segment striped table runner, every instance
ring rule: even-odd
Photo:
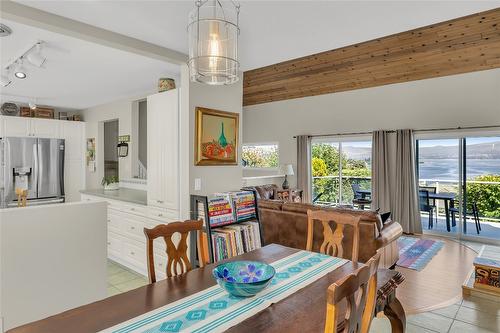
[[[258,313],[272,304],[277,302],[296,292],[346,263],[346,260],[316,253],[305,251],[301,251],[272,263],[277,273],[270,285],[265,290],[253,297],[243,298],[231,296],[223,289],[216,285],[147,313],[100,332],[126,333],[131,332],[145,332],[149,333],[166,332],[191,332],[195,333],[212,332],[221,332]]]

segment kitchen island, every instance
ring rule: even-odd
[[[107,199],[116,200],[136,204],[143,205],[147,205],[147,191],[125,188],[120,188],[117,190],[112,190],[96,189],[84,190],[80,191],[81,194],[91,196],[101,197]]]
[[[107,205],[103,202],[77,202],[17,208],[0,209],[0,314],[2,326],[0,332],[32,321],[42,319],[69,309],[102,299],[107,296],[107,254],[106,241],[107,229],[106,216]]]

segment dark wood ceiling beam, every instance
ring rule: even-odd
[[[334,50],[324,52],[245,72],[244,77],[244,106],[274,101],[377,86],[388,84],[463,73],[500,67],[500,8],[445,22]]]

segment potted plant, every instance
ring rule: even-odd
[[[104,190],[118,190],[119,188],[119,180],[117,176],[104,176],[101,183],[104,187]]]

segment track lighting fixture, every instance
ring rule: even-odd
[[[20,79],[24,79],[27,77],[26,70],[23,65],[23,63],[21,59],[17,64],[14,74],[16,78]]]
[[[10,78],[9,73],[13,73],[15,77],[19,79],[23,79],[27,78],[27,71],[24,65],[24,61],[27,60],[29,64],[38,67],[42,67],[46,61],[46,57],[43,56],[41,52],[44,41],[38,41],[18,57],[12,61],[2,69],[8,73],[6,74],[2,73],[1,78],[1,85],[4,87],[8,86],[11,82]]]
[[[12,81],[11,80],[7,74],[2,73],[0,77],[0,83],[2,87],[6,87],[11,84]]]
[[[46,59],[41,53],[41,42],[38,42],[35,47],[30,50],[33,50],[29,52],[26,57],[28,61],[32,64],[37,67],[41,67],[45,63]]]

